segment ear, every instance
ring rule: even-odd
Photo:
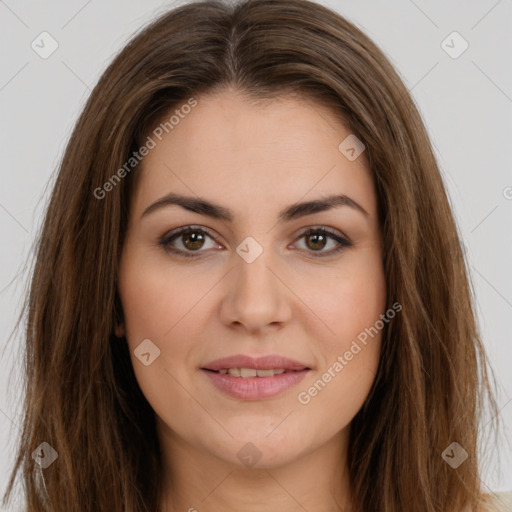
[[[115,331],[114,331],[117,338],[123,338],[125,335],[125,329],[124,324],[121,323],[116,326]]]

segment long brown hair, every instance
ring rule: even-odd
[[[379,370],[369,396],[352,422],[348,464],[356,512],[459,512],[468,504],[479,510],[482,494],[479,472],[479,422],[486,403],[497,417],[486,359],[475,318],[474,295],[452,211],[424,124],[409,92],[383,53],[363,32],[334,11],[307,0],[250,0],[230,4],[214,0],[184,4],[162,15],[133,38],[108,67],[91,94],[66,147],[38,241],[38,247],[26,309],[25,360],[26,383],[21,442],[4,500],[8,499],[20,470],[29,512],[156,511],[159,502],[161,463],[153,412],[137,384],[126,345],[113,334],[123,314],[117,291],[118,263],[126,228],[129,200],[137,165],[127,169],[126,163],[143,143],[149,129],[174,107],[207,93],[230,87],[244,93],[249,100],[268,99],[296,93],[327,105],[366,146],[366,153],[375,181],[384,241],[383,258],[389,304],[399,301],[403,311],[385,328]],[[42,470],[30,454],[44,441],[58,452],[57,462]],[[470,455],[456,470],[441,455],[455,441]]]

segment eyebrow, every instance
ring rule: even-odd
[[[169,193],[148,206],[143,212],[141,217],[144,217],[162,208],[173,205],[177,205],[189,211],[204,215],[212,218],[230,222],[234,221],[234,215],[233,211],[225,207],[213,203],[199,197],[186,196],[174,193]],[[279,222],[284,222],[293,220],[305,216],[339,207],[346,206],[362,213],[366,217],[370,216],[364,208],[351,198],[343,194],[338,194],[325,197],[310,201],[293,204],[285,208],[279,213],[278,218]]]

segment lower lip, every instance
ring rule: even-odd
[[[246,378],[240,377],[234,377],[228,374],[224,374],[202,369],[202,370],[210,379],[213,384],[220,390],[233,397],[244,400],[259,400],[275,396],[294,386],[303,379],[309,370],[287,372],[269,377],[250,377]]]

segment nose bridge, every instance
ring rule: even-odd
[[[236,249],[235,267],[230,274],[228,289],[222,309],[224,321],[244,324],[249,330],[256,330],[268,324],[285,321],[288,317],[290,309],[286,298],[286,288],[276,275],[277,261],[270,247],[265,247],[249,236]]]
[[[245,300],[249,298],[258,300],[257,294],[264,294],[260,297],[263,299],[265,295],[272,294],[279,292],[278,288],[278,284],[275,274],[269,269],[275,267],[275,259],[269,246],[265,248],[249,236],[249,239],[244,240],[237,248],[237,254],[239,259],[236,263],[235,274],[235,290],[239,298]],[[267,296],[267,303],[271,297]]]

